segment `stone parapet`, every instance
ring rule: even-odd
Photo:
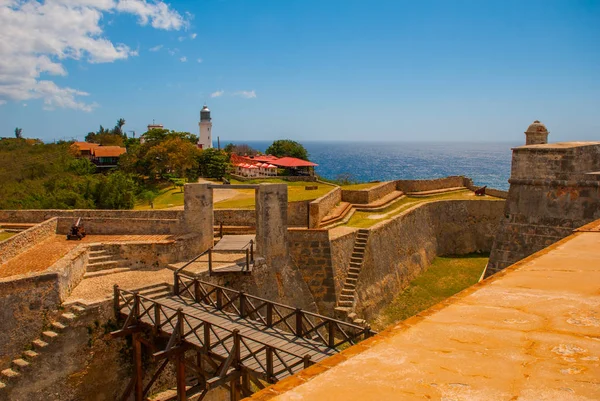
[[[0,265],[10,259],[50,237],[57,233],[58,218],[50,218],[50,219],[17,234],[5,240],[0,242]]]
[[[329,191],[328,193],[309,203],[309,219],[308,228],[318,228],[324,217],[331,212],[331,211],[338,203],[342,201],[342,191],[340,187],[336,187]]]
[[[397,185],[397,181],[388,181],[376,185],[370,188],[357,190],[350,190],[342,189],[342,201],[354,204],[369,204],[387,195],[396,190]]]

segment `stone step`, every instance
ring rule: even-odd
[[[348,270],[349,273],[356,273],[356,274],[360,273],[360,267],[350,267]]]
[[[161,283],[161,284],[150,287],[146,287],[138,290],[138,294],[148,297],[153,297],[154,294],[161,293],[166,292],[164,291],[170,292],[170,288],[167,284]]]
[[[104,245],[100,244],[96,244],[98,245],[91,245],[89,249],[91,251],[98,251],[105,250]]]
[[[96,277],[113,274],[124,272],[132,270],[131,268],[127,267],[115,267],[117,268],[103,270],[92,272],[88,272],[84,274],[84,278],[91,278]]]
[[[18,369],[16,370],[22,371],[27,368],[30,364],[29,362],[23,359],[19,358],[12,361],[13,368]]]
[[[166,297],[172,295],[171,291],[170,290],[166,290],[161,292],[152,294],[150,297],[151,299],[155,300]]]
[[[20,375],[20,373],[12,369],[8,368],[1,371],[0,374],[3,380],[9,381],[13,381],[17,379]]]
[[[48,341],[52,340],[58,336],[58,333],[48,330],[50,331],[46,331],[42,332],[42,337],[43,335],[44,340]]]
[[[348,301],[353,302],[354,300],[354,296],[352,295],[340,295],[339,300],[342,301]]]
[[[363,327],[367,324],[366,320],[362,319],[353,319],[353,323],[356,325],[363,326]]]
[[[362,234],[366,234],[368,235],[370,231],[369,229],[359,229],[358,232]]]
[[[347,274],[347,278],[359,279],[357,278],[359,277],[358,273],[350,272]]]
[[[357,314],[353,312],[351,313],[350,313],[347,315],[348,319],[353,320],[357,318]]]
[[[48,346],[48,343],[40,339],[37,339],[32,341],[32,344],[34,348],[40,350]]]
[[[107,254],[103,254],[105,255],[91,256],[88,259],[88,266],[91,264],[95,264],[101,262],[111,261],[118,258],[116,257],[119,255]]]
[[[32,350],[27,350],[23,352],[22,356],[27,359],[30,360],[34,359],[35,358],[40,355],[38,353]]]
[[[346,280],[345,286],[347,284],[352,284],[356,285],[357,279],[358,278],[351,277],[347,277]]]
[[[366,250],[366,243],[364,244],[355,244],[354,247],[353,252],[357,252],[364,253]]]
[[[348,290],[355,291],[355,285],[351,283],[345,282],[343,288],[344,290]]]
[[[350,264],[349,264],[351,268],[361,268],[359,267],[363,264],[362,263],[354,262],[350,262]]]
[[[338,303],[339,306],[346,307],[352,307],[353,303],[352,301],[341,301],[341,299]]]
[[[350,289],[343,288],[341,291],[341,294],[344,295],[352,295],[352,297],[355,291]]]
[[[361,258],[351,257],[351,263],[357,263],[362,264],[363,259]]]
[[[55,321],[51,323],[52,328],[55,330],[59,331],[63,331],[67,326],[57,321]]]
[[[6,384],[0,381],[0,390],[4,389],[6,386]]]
[[[94,272],[109,269],[111,269],[119,266],[120,261],[116,260],[108,260],[110,261],[105,261],[93,263],[88,263],[86,267],[86,271],[89,272]]]
[[[100,250],[90,250],[88,253],[89,256],[97,256],[102,255],[109,254],[109,251],[103,248],[98,249]]]
[[[61,319],[65,322],[68,323],[76,319],[77,317],[78,316],[70,312],[66,312],[61,315]]]
[[[364,260],[364,252],[355,252],[353,251],[351,255],[351,260],[353,259]]]
[[[85,307],[78,305],[74,304],[70,306],[70,308],[73,312],[77,313],[81,313],[85,311],[86,310]]]

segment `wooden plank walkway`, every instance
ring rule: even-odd
[[[142,298],[141,303],[141,310],[152,310],[155,303],[159,303],[165,309],[170,309],[175,313],[180,307],[186,317],[184,324],[184,341],[199,347],[204,347],[204,338],[202,332],[198,333],[196,329],[206,322],[210,323],[214,329],[211,334],[210,351],[223,358],[227,358],[234,341],[231,336],[223,342],[236,328],[243,339],[240,353],[242,363],[246,368],[256,372],[262,374],[267,366],[266,353],[258,351],[268,345],[276,349],[281,360],[275,359],[273,366],[276,378],[280,380],[303,369],[302,358],[309,355],[311,362],[317,362],[337,352],[335,349],[329,348],[318,342],[297,336],[277,328],[269,328],[258,321],[240,317],[236,314],[229,313],[204,304],[198,303],[191,299],[179,296],[162,297],[159,301]],[[161,328],[166,334],[172,334],[176,323],[174,319]],[[142,316],[141,322],[154,327],[154,321],[150,312]],[[283,361],[289,366],[294,365],[289,372],[285,367]],[[126,309],[121,312],[127,314],[128,310]],[[168,318],[165,314],[164,321]]]
[[[213,251],[245,251],[245,249],[249,247],[249,244],[251,240],[255,242],[255,235],[224,235],[219,241],[213,248]]]

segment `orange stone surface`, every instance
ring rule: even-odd
[[[504,400],[533,401],[568,400],[579,401],[600,400],[600,232],[594,231],[600,224],[597,222],[538,253],[418,315],[394,326],[376,336],[323,361],[313,368],[282,381],[252,396],[253,400],[299,401],[362,400],[392,400],[497,401]]]

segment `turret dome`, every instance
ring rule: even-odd
[[[526,138],[526,145],[530,145],[545,144],[547,143],[548,133],[549,133],[545,125],[538,120],[535,120],[532,124],[531,123],[525,132]]]
[[[527,129],[525,133],[548,133],[548,131],[545,125],[538,120],[535,120]]]

